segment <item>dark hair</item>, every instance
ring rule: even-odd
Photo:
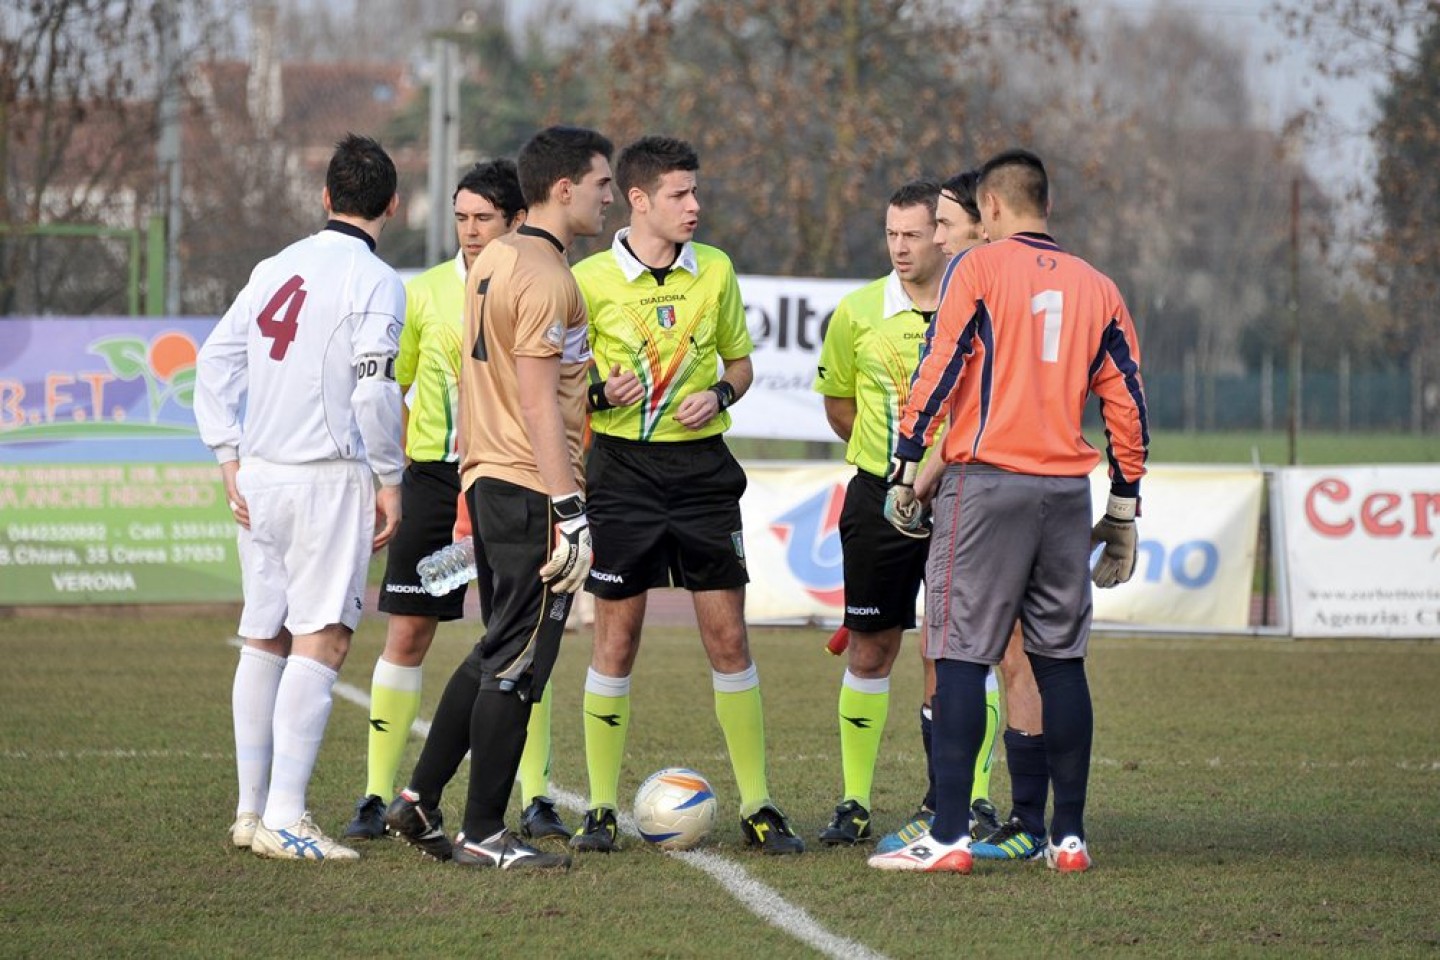
[[[527,206],[534,206],[548,202],[552,186],[563,178],[578,182],[590,171],[594,156],[598,154],[609,160],[613,153],[613,146],[610,140],[594,130],[568,126],[551,126],[534,135],[521,149],[518,160],[519,181]]]
[[[979,172],[975,170],[967,170],[949,178],[941,183],[939,193],[959,205],[973,222],[979,222],[981,217],[976,197],[976,193],[980,177]]]
[[[980,169],[976,193],[985,188],[999,193],[1017,213],[1042,216],[1047,216],[1049,206],[1048,179],[1044,165],[1038,155],[1023,149],[1011,149],[998,154],[985,162]]]
[[[520,185],[516,164],[508,159],[500,158],[474,164],[464,175],[452,196],[452,204],[461,190],[473,193],[489,201],[503,216],[507,226],[512,224],[517,214],[527,207]]]
[[[337,143],[327,170],[326,184],[333,213],[373,220],[384,214],[396,192],[397,174],[392,160],[376,140],[350,133]]]
[[[932,220],[934,219],[940,187],[939,183],[932,179],[919,179],[908,182],[897,189],[890,197],[889,206],[904,208],[916,206],[925,206],[928,210]]]
[[[659,181],[665,174],[675,171],[693,172],[699,169],[698,154],[688,142],[676,138],[661,136],[645,136],[627,145],[620,153],[616,167],[616,183],[621,194],[627,197],[631,188],[638,188],[648,194],[657,187]]]

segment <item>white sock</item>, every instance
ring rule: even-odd
[[[273,718],[277,691],[287,659],[246,645],[241,650],[232,688],[232,708],[239,792],[236,813],[261,813],[266,805],[273,749]]]
[[[274,714],[274,753],[270,781],[270,791],[263,818],[266,828],[276,830],[291,826],[305,813],[307,788],[319,751],[333,702],[332,689],[338,678],[337,672],[312,659],[291,655],[287,664],[277,692]]]

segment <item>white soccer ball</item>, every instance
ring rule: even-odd
[[[665,850],[683,850],[691,848],[708,836],[715,823],[718,804],[713,790],[702,774],[687,768],[667,768],[654,773],[644,781],[637,792],[634,803],[634,815],[638,831],[643,839]]]

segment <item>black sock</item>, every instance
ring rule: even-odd
[[[521,756],[524,749],[532,703],[511,692],[483,689],[477,697],[470,724],[471,775],[463,827],[468,840],[481,841],[505,827],[504,817],[514,785]]]
[[[1049,770],[1054,796],[1054,811],[1050,833],[1052,841],[1057,842],[1071,835],[1084,839],[1084,817],[1093,735],[1093,711],[1083,659],[1055,659],[1028,654],[1042,699],[1042,716]]]
[[[1019,818],[1027,831],[1038,836],[1045,835],[1045,814],[1049,790],[1049,774],[1044,733],[1031,736],[1008,727],[1004,734],[1007,768],[1011,779],[1012,807],[1011,816]]]
[[[933,759],[933,728],[932,709],[929,704],[922,704],[920,711],[920,727],[923,747],[925,752],[927,776],[927,790],[921,805],[926,810],[934,811],[936,800],[935,771]]]
[[[931,833],[938,842],[949,844],[956,842],[969,831],[969,808],[976,761],[985,737],[987,714],[985,686],[989,668],[984,664],[942,659],[936,661],[937,687],[933,701],[933,750],[936,790],[936,814]]]
[[[467,658],[457,668],[448,682],[437,707],[430,729],[408,786],[420,794],[420,805],[428,810],[438,807],[444,790],[454,776],[465,755],[470,749],[470,722],[480,684],[479,670]]]

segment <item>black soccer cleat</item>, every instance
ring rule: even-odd
[[[998,815],[998,811],[988,799],[982,797],[974,799],[970,807],[970,835],[973,840],[983,840],[1001,830],[1003,824]]]
[[[759,848],[762,853],[772,855],[798,854],[804,852],[804,842],[795,833],[781,811],[771,803],[767,803],[749,816],[741,819],[741,826],[746,845]]]
[[[483,841],[471,841],[460,835],[454,848],[452,863],[458,866],[474,868],[495,867],[504,870],[521,870],[568,869],[572,863],[569,854],[544,852],[527,844],[508,829],[503,830]]]
[[[385,812],[385,824],[388,832],[415,847],[428,856],[441,861],[449,860],[453,852],[453,844],[444,829],[442,812],[437,808],[426,810],[418,803],[418,797],[406,790],[397,795]]]
[[[385,837],[385,820],[386,804],[379,795],[367,795],[357,802],[355,815],[345,829],[343,838],[354,840],[374,840]]]
[[[822,843],[833,846],[844,845],[854,845],[872,839],[870,812],[856,800],[850,799],[843,802],[835,808],[835,813],[831,823],[820,831],[819,838]]]
[[[607,807],[595,807],[586,812],[582,826],[569,841],[570,848],[582,852],[597,852],[608,853],[618,849],[618,826],[615,811]]]
[[[555,809],[555,802],[550,798],[542,795],[535,797],[522,814],[520,834],[523,838],[533,840],[556,838],[568,841],[571,833],[559,816]]]

